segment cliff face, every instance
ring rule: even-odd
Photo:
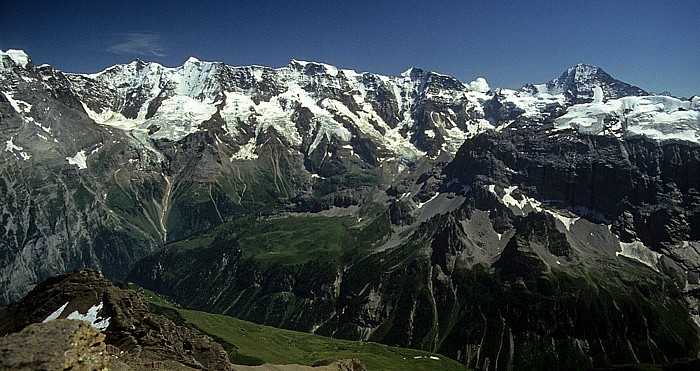
[[[446,171],[449,177],[455,177],[474,184],[485,185],[515,186],[527,195],[553,207],[569,210],[582,217],[611,225],[611,229],[624,242],[640,241],[655,251],[669,256],[694,278],[698,273],[697,245],[700,217],[698,210],[700,203],[700,148],[679,143],[660,144],[642,139],[619,140],[615,138],[595,136],[583,136],[570,132],[563,132],[553,135],[548,131],[539,129],[485,134],[466,142]]]

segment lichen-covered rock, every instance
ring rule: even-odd
[[[18,333],[14,333],[0,338],[0,369],[7,370],[76,370],[131,369],[107,352],[104,334],[84,321],[61,319],[44,323],[31,324]]]

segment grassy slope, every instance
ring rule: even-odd
[[[348,237],[348,232],[341,218],[312,217],[308,218],[291,218],[264,220],[248,226],[239,240],[240,247],[246,256],[253,258],[261,263],[282,264],[287,265],[303,263],[314,259],[331,260],[337,259],[343,251],[345,243]]]
[[[185,320],[193,324],[203,331],[238,347],[237,353],[251,357],[258,358],[268,363],[279,364],[295,364],[310,365],[323,359],[358,358],[369,370],[465,370],[464,365],[442,356],[437,355],[439,361],[427,358],[433,354],[411,349],[397,348],[375,343],[341,340],[310,334],[254,324],[231,317],[203,312],[178,309]]]
[[[177,309],[185,320],[193,324],[202,331],[235,345],[239,354],[258,358],[268,363],[279,364],[294,364],[311,365],[318,361],[328,359],[359,358],[370,370],[464,370],[465,366],[445,357],[421,351],[387,346],[375,343],[339,340],[311,334],[298,332],[259,325],[225,316],[196,311]],[[428,359],[430,355],[437,356],[439,360]]]
[[[176,317],[195,327],[222,342],[234,361],[240,360],[244,363],[298,364],[311,365],[318,361],[329,359],[358,358],[370,370],[467,370],[465,366],[444,356],[417,350],[387,346],[378,343],[342,340],[311,334],[275,328],[261,325],[227,316],[178,308],[162,296],[130,284],[130,288],[134,289],[146,296],[151,303],[157,307],[157,311],[171,318]],[[430,359],[429,356],[438,356],[439,360]]]

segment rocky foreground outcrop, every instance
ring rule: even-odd
[[[87,270],[80,270],[73,273],[52,278],[39,285],[17,304],[0,309],[0,336],[8,335],[0,344],[3,368],[54,369],[100,369],[104,366],[140,369],[146,368],[228,370],[233,368],[224,349],[211,338],[193,329],[177,325],[163,317],[149,312],[147,302],[138,293],[119,289],[98,272]]]
[[[44,370],[60,370],[64,369],[79,370],[110,369],[115,370],[131,368],[118,359],[117,355],[110,355],[104,342],[105,336],[101,332],[84,321],[65,319],[60,319],[53,321],[29,325],[18,333],[10,334],[0,339],[0,369],[9,370],[23,369]]]

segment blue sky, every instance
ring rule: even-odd
[[[700,93],[700,1],[690,0],[666,1],[620,0],[598,1],[295,1],[70,1],[20,1],[0,0],[0,49],[25,49],[37,64],[49,63],[56,68],[70,72],[96,72],[116,63],[126,63],[138,58],[171,66],[181,65],[189,56],[236,65],[254,64],[275,67],[286,65],[292,59],[319,61],[345,68],[394,75],[414,66],[454,76],[466,82],[483,75],[492,87],[519,87],[528,82],[542,83],[556,77],[567,68],[578,63],[598,65],[615,77],[653,92],[670,91],[677,95],[688,96]]]

